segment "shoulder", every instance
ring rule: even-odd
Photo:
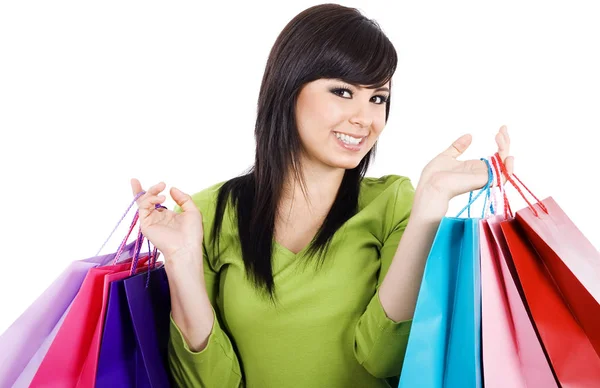
[[[415,189],[409,177],[391,174],[378,177],[364,177],[361,183],[361,189],[359,197],[359,208],[361,212],[371,213],[379,219],[382,223],[384,235],[388,236],[391,231],[401,227],[407,223],[412,207],[414,199]]]
[[[391,174],[378,177],[364,177],[361,182],[360,197],[359,201],[366,205],[374,201],[379,202],[384,202],[411,201],[414,194],[414,187],[409,177],[399,175]]]
[[[214,252],[212,251],[213,243],[211,235],[215,220],[218,199],[220,189],[230,180],[214,183],[190,195],[194,203],[202,215],[203,235],[203,241],[206,257],[213,269],[219,268],[218,259],[215,259]],[[235,223],[230,219],[231,215],[229,206],[225,206],[221,219],[222,221],[219,233],[219,236],[227,235],[232,233]],[[182,212],[180,207],[176,206],[174,212]],[[223,249],[228,244],[224,244]]]
[[[220,181],[222,182],[215,183],[191,195],[193,201],[200,210],[215,206],[217,201],[218,195],[220,188],[228,181]]]

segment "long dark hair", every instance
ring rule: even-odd
[[[292,171],[306,197],[306,188],[300,163],[301,143],[296,125],[295,108],[298,95],[304,84],[322,78],[337,78],[354,85],[368,85],[372,88],[380,87],[392,79],[397,63],[397,54],[392,44],[376,22],[365,17],[356,9],[334,4],[323,4],[308,8],[292,19],[280,33],[269,55],[259,94],[255,129],[256,151],[254,165],[242,175],[225,182],[219,190],[211,236],[214,246],[219,253],[219,238],[224,212],[229,200],[237,213],[237,223],[242,255],[247,277],[276,304],[275,289],[271,263],[276,215],[288,171]],[[358,200],[360,184],[376,151],[376,143],[355,168],[346,170],[334,202],[322,225],[306,250],[306,258],[320,253],[316,263],[320,266],[324,260],[324,255],[335,232],[358,211]],[[386,123],[389,115],[390,99],[386,104]]]

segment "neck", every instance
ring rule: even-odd
[[[304,163],[303,166],[304,179],[307,197],[305,198],[300,182],[298,182],[293,172],[288,173],[284,183],[280,206],[280,210],[302,209],[318,215],[325,216],[329,211],[335,199],[345,173],[345,169],[341,168],[334,168],[320,164]]]

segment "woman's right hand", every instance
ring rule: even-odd
[[[171,188],[170,192],[171,196],[182,209],[181,214],[165,208],[156,208],[157,204],[162,204],[167,198],[160,194],[165,188],[165,184],[161,182],[149,188],[137,201],[139,211],[139,220],[142,233],[160,250],[165,257],[165,269],[169,282],[172,318],[184,337],[186,342],[192,351],[199,352],[206,347],[214,322],[213,309],[207,293],[203,275],[202,244],[203,235],[202,216],[191,197],[175,188]],[[137,179],[132,179],[131,184],[134,196],[143,191],[141,184]]]
[[[189,258],[193,257],[202,258],[202,241],[203,237],[202,216],[191,197],[173,186],[170,191],[170,195],[182,210],[180,214],[165,208],[158,208],[154,205],[161,204],[166,200],[165,196],[159,194],[167,187],[163,181],[150,188],[136,200],[139,210],[139,221],[142,233],[165,256],[165,260],[168,261],[175,257],[184,257]],[[143,191],[140,182],[135,178],[130,181],[134,196]]]

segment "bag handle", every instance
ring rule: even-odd
[[[125,237],[122,241],[113,260],[113,265],[118,263],[120,257],[130,237],[133,230],[139,219],[139,210],[136,210],[133,220]],[[118,228],[135,203],[146,191],[142,191],[136,195],[112,231],[99,250],[97,254],[98,255]],[[134,273],[141,249],[144,237],[141,233],[141,228],[140,228],[134,251],[134,259],[132,263],[132,273]],[[148,251],[150,255],[150,264],[153,268],[156,264],[157,254],[157,248],[155,247],[154,251],[150,254],[150,243],[148,240]],[[155,208],[167,208],[156,203]]]
[[[135,245],[134,254],[131,267],[130,269],[129,276],[133,276],[136,272],[138,264],[139,259],[139,255],[145,238],[141,230],[141,225],[139,225],[138,230],[138,234]],[[150,241],[146,239],[148,244],[149,262],[147,273],[146,289],[149,285],[150,275],[150,271],[156,267],[156,263],[158,256],[158,248],[155,246],[151,254],[151,250]],[[139,219],[139,210],[138,210],[128,234],[127,240],[132,231],[133,228]],[[159,204],[155,204],[155,209],[161,208],[166,209],[166,207]]]
[[[111,232],[102,245],[96,254],[98,257],[100,253],[105,246],[116,231],[133,206],[137,200],[141,195],[145,193],[144,190],[136,195],[134,199],[128,207]]]
[[[484,161],[488,168],[488,181],[485,186],[481,189],[479,191],[473,199],[473,190],[469,194],[469,201],[465,207],[458,213],[456,217],[460,217],[460,216],[466,209],[468,212],[468,217],[471,218],[470,209],[471,205],[475,202],[480,195],[485,192],[486,194],[486,199],[482,213],[482,219],[486,209],[487,203],[487,198],[489,198],[490,185],[493,181],[493,171],[489,161],[485,158],[480,158],[480,160]]]
[[[538,213],[534,207],[529,201],[521,189],[513,179],[514,178],[518,181],[521,186],[526,189],[529,194],[537,201],[537,205],[547,214],[549,214],[547,207],[541,202],[521,180],[514,174],[509,174],[498,152],[496,152],[494,156],[495,156],[499,165],[500,169],[505,177],[507,178],[507,182],[510,182],[513,187],[515,187],[521,196],[526,202],[536,217],[540,217]],[[508,203],[507,199],[505,199],[505,203]],[[512,211],[511,212],[511,216],[513,216]]]
[[[503,199],[503,212],[506,216],[507,213],[512,219],[513,215],[513,212],[507,197],[505,188],[502,182],[502,174],[499,165],[500,163],[496,157],[496,155],[492,155],[491,159],[495,174],[496,182],[496,186],[502,195]],[[496,201],[496,193],[493,194],[494,201]],[[497,202],[496,205],[497,208]]]
[[[119,258],[122,253],[127,242],[133,230],[139,219],[139,211],[136,211],[128,232],[120,245],[116,255],[113,262],[113,265],[117,264]],[[137,241],[135,247],[134,251],[134,255],[138,250],[138,246]]]
[[[117,264],[133,231],[133,230],[139,219],[139,210],[136,210],[136,212],[125,237],[122,241],[113,259],[113,265]],[[138,199],[146,192],[142,191],[136,195],[115,226],[96,254],[97,257],[114,234]],[[139,227],[138,235],[136,241],[132,263],[129,275],[133,276],[137,268],[142,245],[145,238],[141,232],[141,227]],[[159,254],[155,246],[151,253],[150,241],[146,239],[148,244],[149,261],[148,272],[156,266],[156,262]],[[156,209],[161,208],[166,209],[166,207],[159,204],[155,204]],[[148,286],[150,277],[148,275],[148,280],[145,286]]]
[[[134,251],[135,252],[129,274],[130,277],[136,274],[139,258],[139,254],[141,250],[141,246],[145,238],[141,231],[141,225],[138,230],[138,234]],[[148,251],[150,255],[149,260],[149,264],[147,268],[147,277],[145,287],[148,288],[150,280],[150,271],[154,269],[156,266],[157,259],[159,254],[158,252],[158,248],[155,246],[151,254],[150,253],[151,249],[150,242],[147,238],[148,247]],[[155,208],[166,208],[166,207],[156,204]]]

